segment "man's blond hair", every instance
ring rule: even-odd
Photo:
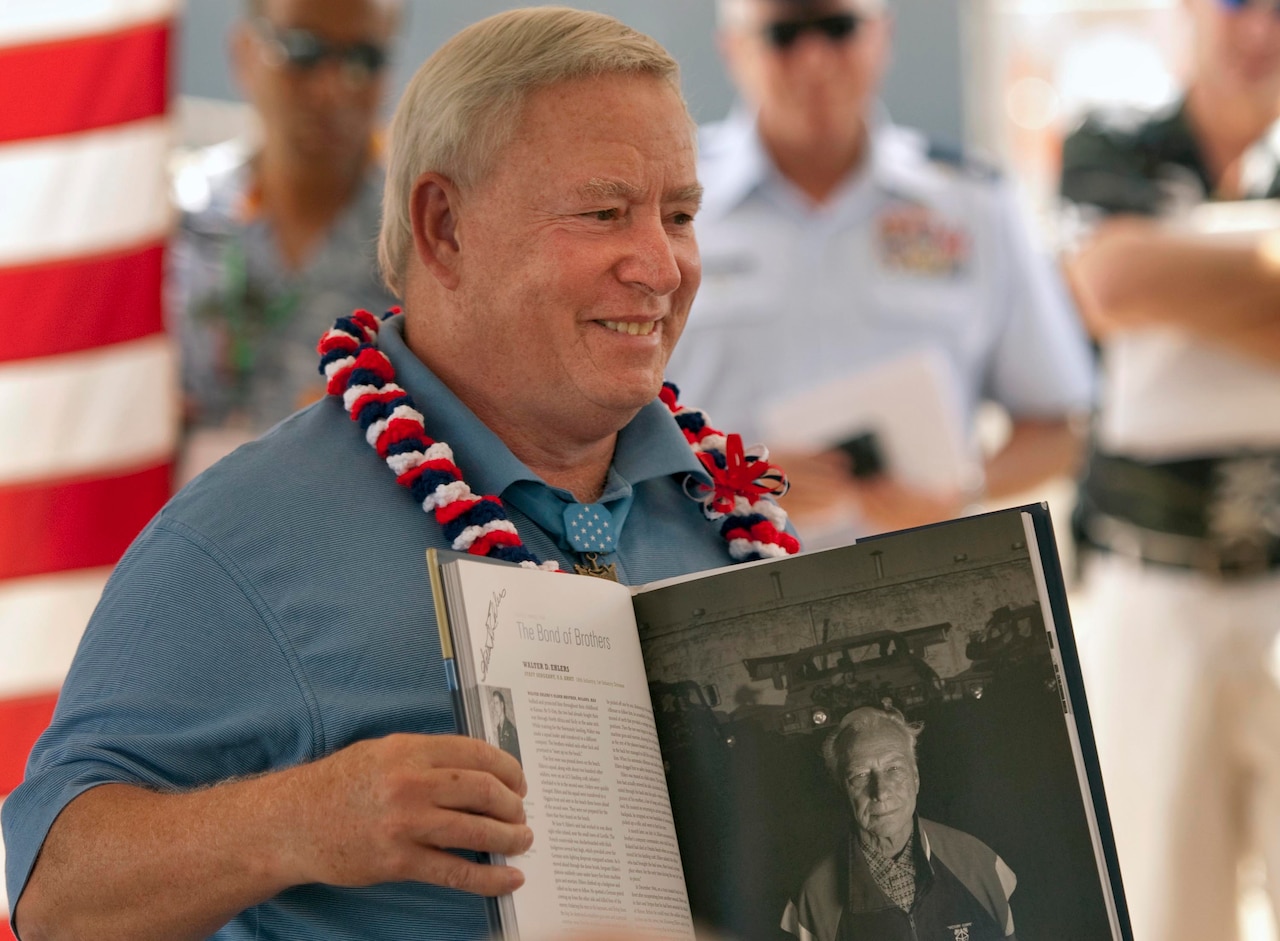
[[[382,277],[393,293],[403,297],[403,282],[413,242],[409,203],[415,183],[424,172],[438,172],[463,190],[479,183],[517,129],[524,103],[533,92],[561,82],[605,74],[648,74],[668,82],[680,97],[679,66],[659,43],[609,16],[562,7],[540,7],[507,11],[475,23],[452,37],[417,70],[401,99],[391,125],[379,255]]]

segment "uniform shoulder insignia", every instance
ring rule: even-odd
[[[996,182],[1002,177],[1002,171],[994,162],[964,151],[961,147],[945,142],[930,140],[927,147],[926,157],[930,162],[947,168],[952,171],[982,182]]]

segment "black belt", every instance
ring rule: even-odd
[[[1150,563],[1195,570],[1223,579],[1258,575],[1280,568],[1280,453],[1250,453],[1153,465],[1094,451],[1082,483],[1074,523],[1077,538],[1083,546],[1134,557]]]

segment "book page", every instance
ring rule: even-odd
[[[693,933],[646,679],[627,587],[604,580],[454,559],[441,565],[455,645],[454,651],[469,730],[520,758],[529,784],[524,808],[536,838],[530,852],[509,862],[524,871],[527,883],[500,905],[505,938],[533,941],[575,929],[614,925],[658,931],[670,938],[692,938]]]
[[[909,797],[913,833],[936,848],[941,863],[974,874],[973,858],[987,856],[987,882],[966,887],[973,898],[937,914],[958,937],[1040,939],[1131,939],[1097,765],[1066,604],[1046,510],[1035,507],[1002,511],[864,540],[856,545],[709,573],[639,590],[634,602],[694,920],[740,941],[768,941],[822,934],[823,920],[874,916],[850,907],[877,895],[866,883],[831,886],[827,875],[855,856],[861,826],[851,787],[827,761],[826,747],[837,750],[842,722],[857,710],[898,710],[915,729],[916,791]],[[966,857],[946,860],[940,833],[969,847]]]

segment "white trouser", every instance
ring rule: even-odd
[[[1265,859],[1273,908],[1280,895],[1280,694],[1273,650],[1280,627],[1280,575],[1224,583],[1190,571],[1150,566],[1116,555],[1092,557],[1073,617],[1135,941],[1234,941],[1237,935],[1238,862],[1256,853]]]

